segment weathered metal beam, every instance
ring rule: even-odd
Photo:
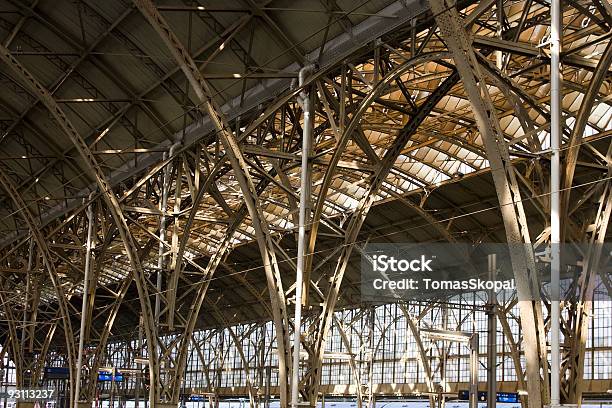
[[[529,231],[516,177],[504,138],[478,62],[470,38],[466,32],[464,23],[455,7],[442,0],[428,0],[444,39],[460,74],[474,113],[487,153],[505,227],[507,240],[510,245],[510,253],[519,296],[525,301],[520,302],[521,318],[521,326],[525,340],[525,350],[527,359],[528,395],[530,408],[541,408],[548,399],[548,375],[540,376],[541,369],[548,370],[546,354],[546,342],[542,317],[539,303],[535,306],[526,299],[538,299],[540,293],[532,293],[530,287],[538,287],[533,252],[525,245],[530,243]]]

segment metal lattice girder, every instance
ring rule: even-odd
[[[59,275],[56,270],[45,238],[38,226],[28,207],[22,198],[16,190],[9,176],[0,167],[0,183],[12,199],[30,229],[30,233],[40,251],[51,281],[57,294],[59,311],[62,322],[66,344],[67,357],[70,362],[73,362],[75,357],[75,348],[69,309],[68,304],[69,298],[65,292]],[[70,401],[74,401],[75,364],[69,365],[70,379]],[[17,358],[24,358],[19,345],[14,351]],[[22,359],[21,368],[25,366]]]
[[[127,257],[130,263],[139,294],[139,299],[143,314],[144,327],[148,343],[152,349],[157,343],[157,332],[152,320],[152,312],[149,300],[146,278],[137,254],[137,246],[132,237],[125,217],[120,206],[97,161],[86,144],[80,136],[75,128],[49,92],[19,63],[4,46],[0,46],[0,58],[37,96],[49,111],[77,149],[89,171],[95,179],[103,198],[107,204],[114,220],[124,245]],[[158,366],[156,353],[149,353],[151,388],[149,398],[152,405],[158,400],[157,396],[159,391],[158,380]],[[71,359],[74,364],[74,354]]]
[[[10,350],[11,358],[15,366],[15,382],[17,387],[24,387],[24,382],[23,377],[24,371],[23,366],[24,368],[23,348],[17,333],[17,328],[19,320],[13,312],[12,304],[6,296],[9,292],[5,284],[5,276],[0,279],[0,300],[8,328],[8,339],[3,346],[3,351],[6,349]]]
[[[183,263],[180,261],[184,259],[185,252],[190,236],[190,232],[200,205],[205,193],[211,193],[211,189],[215,189],[214,184],[218,175],[220,170],[225,166],[225,161],[223,157],[215,163],[215,165],[209,172],[199,187],[197,193],[193,199],[192,206],[186,221],[183,226],[182,234],[179,242],[178,231],[176,228],[173,234],[172,257],[169,270],[172,278],[169,283],[168,296],[173,298],[174,305],[176,301],[176,294],[178,287],[178,278],[181,274],[183,269]],[[171,331],[173,328],[173,321],[176,308],[169,305],[168,310],[168,326]],[[200,173],[197,162],[194,170],[194,174]],[[179,187],[175,190],[179,192]],[[188,322],[187,327],[190,327]]]
[[[89,376],[85,380],[85,386],[81,387],[81,392],[79,398],[83,401],[94,401],[96,394],[97,375],[90,373],[97,373],[99,368],[104,365],[104,356],[106,352],[109,338],[113,330],[115,321],[128,291],[133,282],[132,276],[127,276],[119,285],[117,289],[113,291],[106,290],[102,287],[98,287],[101,297],[108,298],[110,294],[113,299],[104,316],[98,312],[97,319],[104,319],[101,325],[102,329],[96,338],[89,337],[89,341],[96,345],[87,362]],[[151,238],[142,248],[138,254],[139,258],[143,262],[146,260],[157,242]],[[101,249],[101,253],[105,253],[107,248],[112,242],[114,235],[112,232],[116,226],[111,225],[106,235],[106,239]],[[91,316],[96,305],[94,302],[96,293],[94,288],[94,292],[90,296],[89,314],[88,318],[93,326],[94,320]],[[103,266],[104,258],[99,256],[96,261],[94,276],[99,276]]]
[[[178,350],[178,357],[176,365],[176,372],[178,373],[172,381],[170,395],[178,395],[181,387],[182,375],[187,360],[188,350],[198,317],[209,286],[210,280],[230,248],[232,244],[232,240],[234,235],[244,220],[248,213],[246,206],[243,206],[234,213],[234,218],[232,222],[225,232],[224,237],[211,257],[205,268],[197,267],[203,276],[198,283],[193,283],[196,287],[195,294],[196,301],[190,305],[186,319],[185,328],[181,336],[181,341]],[[190,212],[188,219],[184,227],[183,233],[176,258],[183,259],[182,255],[185,251],[190,229],[197,210],[197,203],[199,203],[204,193],[208,190],[207,186],[213,182],[216,172],[213,168],[207,179],[202,185],[194,202],[194,206]],[[173,274],[181,274],[183,270],[181,263],[177,262],[172,270]],[[216,165],[223,164],[222,159]]]
[[[187,350],[198,319],[200,315],[200,309],[204,300],[211,278],[219,264],[231,246],[233,237],[248,213],[244,206],[234,213],[235,217],[225,232],[224,236],[211,257],[206,267],[202,267],[196,263],[191,263],[203,276],[198,282],[194,282],[196,301],[189,306],[185,322],[185,327],[177,347],[177,359],[175,363],[175,375],[171,379],[167,390],[168,396],[178,396],[181,388],[182,375],[187,359]],[[208,187],[214,183],[219,169],[223,166],[224,160],[219,160],[201,185],[192,204],[189,217],[183,228],[183,232],[177,254],[173,252],[173,256],[179,259],[187,259],[182,256],[187,248],[186,244],[190,237],[189,233],[199,204],[205,193],[209,191]],[[177,263],[170,273],[183,274],[183,269],[181,263]]]
[[[35,384],[42,379],[43,369],[48,350],[57,328],[61,311],[58,309],[46,318],[39,308],[41,304],[41,296],[43,289],[45,265],[41,261],[34,239],[30,237],[24,245],[28,243],[26,271],[24,275],[25,283],[18,281],[13,285],[24,284],[25,288],[23,303],[23,313],[21,335],[19,347],[22,356],[28,356],[19,363],[23,372],[29,373],[29,384]],[[28,385],[27,379],[22,378],[22,385]],[[12,307],[9,302],[5,307]],[[35,355],[38,358],[30,358]],[[39,341],[42,336],[43,341]]]
[[[528,227],[515,174],[497,117],[487,89],[485,81],[472,46],[471,38],[467,32],[456,8],[443,0],[429,0],[430,4],[444,40],[452,55],[472,107],[486,150],[506,231],[507,242],[511,245],[511,258],[519,296],[530,299],[531,287],[538,287],[534,256],[523,244],[530,243]],[[521,326],[525,342],[525,350],[527,361],[527,377],[528,399],[531,408],[540,408],[548,399],[548,376],[540,377],[540,370],[548,371],[546,342],[540,302],[535,305],[523,300],[520,304],[521,316]]]
[[[381,159],[373,176],[369,179],[370,184],[366,193],[359,203],[355,211],[352,215],[345,233],[344,242],[331,282],[329,291],[326,295],[313,349],[312,364],[308,394],[311,402],[317,400],[321,374],[324,351],[328,333],[332,324],[335,308],[344,274],[355,243],[364,221],[376,197],[395,162],[409,140],[436,105],[450,90],[459,80],[458,72],[453,72],[442,83],[423,103],[400,131],[392,144]],[[377,93],[377,89],[384,89],[387,83],[398,77],[404,70],[429,60],[442,58],[445,53],[434,53],[417,56],[407,61],[395,70],[389,73],[363,102],[360,108],[354,116],[338,143],[346,142],[353,131],[364,109],[368,107]],[[330,181],[335,169],[332,158],[332,163],[328,168],[320,194],[315,213],[310,239],[311,247],[307,253],[313,253],[317,230],[316,225],[321,213],[320,203],[325,200],[326,190],[325,181]],[[335,155],[343,149],[339,149],[335,151]]]
[[[276,260],[275,251],[269,235],[268,228],[261,212],[255,187],[247,170],[248,166],[246,162],[230,127],[218,106],[214,103],[211,90],[191,57],[151,1],[147,0],[133,0],[136,5],[158,34],[170,51],[183,72],[192,88],[202,103],[201,110],[209,116],[218,132],[238,183],[244,196],[245,203],[252,221],[267,277],[275,323],[278,335],[280,391],[281,405],[285,406],[288,399],[287,383],[288,375],[286,362],[291,361],[288,330],[289,324],[286,308],[285,296]],[[174,401],[178,401],[178,395],[171,395]]]

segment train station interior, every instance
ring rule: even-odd
[[[612,209],[612,3],[603,0],[0,0],[0,408],[571,408],[612,406],[612,250],[607,231]]]

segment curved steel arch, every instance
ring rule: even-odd
[[[142,310],[144,327],[148,343],[153,350],[157,343],[156,328],[153,324],[151,306],[149,300],[146,278],[137,254],[137,246],[129,230],[128,224],[116,197],[91,151],[48,90],[33,77],[5,47],[0,45],[0,58],[36,95],[50,112],[74,145],[83,159],[88,170],[95,178],[103,198],[107,204],[116,224],[135,278]],[[157,357],[155,353],[149,353],[151,387],[149,397],[151,405],[155,406],[159,393],[158,368]]]
[[[183,233],[180,239],[177,251],[172,257],[176,259],[173,272],[174,276],[179,276],[183,265],[181,261],[182,260],[189,240],[190,232],[192,226],[200,204],[205,194],[214,182],[219,170],[223,167],[225,162],[224,158],[221,158],[209,172],[206,178],[201,185],[195,197],[192,202],[192,207],[190,211],[186,222],[183,229]],[[177,291],[178,279],[173,281],[175,286],[170,290]],[[199,171],[196,163],[196,167],[195,171]]]
[[[187,350],[194,331],[196,322],[207,292],[210,281],[213,275],[227,252],[230,248],[232,243],[232,239],[235,233],[241,225],[248,213],[246,205],[243,205],[235,214],[234,219],[226,231],[223,239],[219,244],[215,252],[210,258],[207,265],[203,270],[204,275],[198,288],[196,294],[196,302],[190,306],[188,321],[184,331],[178,355],[178,362],[176,365],[176,374],[170,392],[173,400],[178,400],[182,377],[187,361]]]
[[[98,339],[96,347],[92,357],[93,363],[90,368],[90,373],[97,373],[102,363],[102,357],[105,353],[107,344],[117,316],[125,296],[130,287],[133,279],[129,276],[124,279],[116,293],[116,297],[109,311],[104,324],[104,327]],[[97,375],[91,375],[88,382],[86,383],[86,387],[82,387],[82,395],[86,397],[86,401],[92,400],[95,396],[95,389],[97,382]],[[140,250],[139,257],[142,261],[147,255],[153,248],[156,241],[151,238],[144,247]],[[96,268],[100,269],[104,260],[101,258],[96,258],[97,263]],[[109,245],[113,237],[110,237]]]
[[[212,95],[208,85],[189,54],[150,0],[134,0],[134,3],[158,34],[173,56],[183,72],[192,88],[204,106],[199,106],[202,111],[210,116],[216,128],[244,197],[245,203],[250,216],[264,265],[270,293],[273,315],[279,338],[277,344],[279,355],[279,377],[281,406],[286,406],[288,399],[288,375],[286,362],[291,360],[291,352],[288,336],[288,328],[289,324],[286,308],[285,296],[280,275],[276,261],[275,250],[270,238],[268,228],[261,211],[256,190],[250,175],[247,170],[247,164],[230,127],[218,106],[214,103]]]
[[[330,187],[334,177],[336,168],[347,144],[358,124],[361,117],[378,96],[388,87],[390,83],[414,66],[427,62],[445,58],[450,58],[450,54],[446,52],[435,52],[420,55],[406,62],[387,74],[374,88],[367,97],[363,99],[354,114],[334,148],[334,152],[331,158],[320,189],[319,196],[315,205],[307,251],[306,265],[305,269],[308,271],[312,265],[312,258],[309,254],[313,253],[320,221],[325,203],[327,192]],[[309,296],[306,292],[305,297]]]

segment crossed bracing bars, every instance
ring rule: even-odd
[[[275,316],[275,324],[281,328],[280,332],[287,343],[290,328],[286,316],[286,310],[283,310],[285,293],[282,287],[274,258],[278,250],[267,228],[267,224],[262,221],[262,211],[259,199],[261,192],[267,183],[273,182],[268,178],[257,187],[250,178],[250,174],[245,171],[247,160],[244,156],[239,146],[233,143],[235,136],[221,116],[216,116],[217,109],[212,105],[204,80],[198,77],[198,72],[189,57],[182,48],[163,19],[150,4],[142,3],[140,7],[171,49],[177,61],[189,79],[190,83],[206,109],[206,113],[217,118],[217,126],[227,157],[234,172],[238,171],[240,187],[247,199],[242,209],[237,212],[242,216],[237,217],[212,258],[207,267],[201,270],[205,277],[210,277],[229,248],[232,236],[238,229],[240,225],[240,220],[248,214],[251,218],[264,263],[267,267],[266,271],[270,286],[272,305],[272,311]],[[316,399],[318,394],[317,389],[319,383],[317,370],[321,363],[325,337],[331,323],[331,311],[333,311],[339,289],[350,253],[350,249],[357,238],[361,225],[385,177],[403,146],[401,142],[405,145],[412,131],[410,126],[418,126],[419,122],[436,105],[425,102],[411,120],[407,129],[397,141],[398,148],[389,150],[388,154],[381,159],[374,159],[374,175],[371,179],[372,184],[367,193],[360,202],[358,209],[353,215],[346,230],[335,230],[345,236],[345,243],[335,272],[331,289],[324,304],[316,335],[314,352],[311,357],[313,367],[307,380],[306,388],[311,400]],[[142,259],[145,255],[138,254],[138,248],[134,245],[124,211],[111,191],[105,187],[104,179],[96,164],[94,156],[87,153],[87,146],[82,143],[66,118],[54,102],[52,97],[30,76],[8,52],[3,52],[3,59],[20,75],[22,80],[39,91],[42,100],[65,130],[80,149],[82,154],[88,159],[92,171],[97,177],[97,181],[100,187],[109,210],[115,219],[118,231],[124,243],[128,257],[132,266],[136,263],[142,265]],[[150,307],[143,307],[141,303],[148,303],[147,289],[148,285],[143,270],[131,267],[135,274],[136,282],[139,291],[141,306],[143,310],[144,324],[148,343],[152,349],[156,344],[149,341],[150,336],[155,337],[155,330],[151,328],[151,314],[144,318],[145,313],[150,311]],[[519,197],[517,181],[513,179],[511,167],[505,173],[499,172],[505,179],[495,185],[505,198],[507,197],[505,189],[510,188],[515,197]],[[162,395],[156,395],[150,396],[152,403],[161,400],[171,401],[177,398],[181,380],[180,375],[175,375],[171,389],[161,391]],[[510,225],[512,236],[517,239],[525,240],[524,232],[516,231],[515,224],[525,223],[519,207],[514,216],[507,214],[504,218],[504,222]],[[459,75],[465,80],[474,74],[473,69],[478,66],[475,55],[469,55],[468,61],[462,61],[463,66],[460,70],[457,54],[455,54],[455,62],[458,66]],[[200,304],[192,310],[186,328],[192,332],[208,283],[208,279],[202,279],[202,283],[198,291],[198,297]],[[342,122],[338,127],[344,131],[335,130],[339,133],[339,139],[335,153],[344,149],[340,148],[351,138],[359,138],[353,134],[350,123],[346,126]],[[321,194],[315,208],[311,237],[317,237],[316,229],[322,221],[322,208],[325,198],[325,194]],[[489,157],[498,154],[502,163],[509,167],[509,161],[503,147],[484,144]],[[328,189],[339,161],[340,154],[336,153],[326,173],[324,187]],[[406,64],[407,67],[428,61],[428,56],[432,60],[444,58],[443,54],[424,56],[417,56]],[[497,132],[502,133],[495,126],[496,120],[491,123],[478,123],[482,133],[493,135]],[[154,373],[157,362],[155,357],[151,357],[151,378],[152,384],[156,384],[156,373]],[[281,356],[278,360],[287,361],[290,350],[285,344],[285,351],[278,351]],[[474,100],[486,110],[487,101],[479,101],[473,92],[471,96],[468,88],[469,98]],[[444,24],[454,24],[451,32],[457,32],[462,25],[460,21],[453,22],[451,17],[451,21]],[[600,232],[607,225],[606,217],[598,217],[598,223]],[[190,337],[185,335],[181,341],[180,350],[185,351]],[[189,235],[184,233],[179,247],[185,248]],[[14,194],[17,208],[24,208],[19,202],[18,194]],[[179,360],[176,367],[180,368],[183,363],[181,359],[184,352],[179,354]],[[195,197],[201,196],[206,190],[202,186]],[[440,20],[447,18],[447,14],[442,13],[436,17]],[[447,44],[452,53],[452,47],[460,47],[461,45]],[[62,314],[64,321],[69,312],[63,310]],[[393,74],[380,81],[392,80]],[[537,309],[534,314],[536,320],[540,318]],[[360,115],[357,107],[357,114],[353,115],[353,120]],[[122,287],[126,290],[130,283],[125,283]],[[190,214],[195,214],[195,203]],[[173,262],[176,271],[177,266],[176,258]],[[168,304],[167,309],[171,312],[172,306]],[[476,73],[482,82],[482,74]],[[285,183],[285,190],[291,190]],[[363,103],[362,108],[367,107],[367,103]],[[501,168],[496,166],[494,173]],[[180,373],[183,371],[177,368],[176,372]],[[283,398],[287,398],[286,389]],[[501,153],[494,152],[501,148]],[[6,177],[7,184],[11,181]],[[606,215],[606,210],[600,212]],[[114,304],[120,304],[120,300]],[[494,110],[489,108],[490,113]],[[151,237],[150,242],[155,240]],[[6,190],[10,188],[5,185]],[[129,282],[129,278],[124,281]],[[145,292],[145,296],[140,295]]]

